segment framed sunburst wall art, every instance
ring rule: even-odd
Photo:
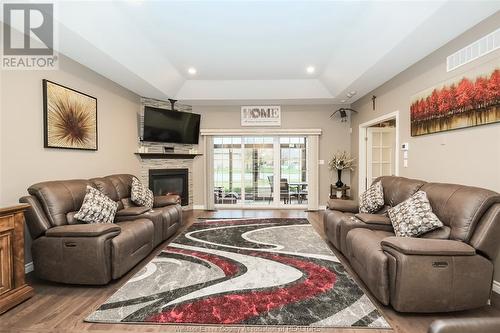
[[[58,84],[48,80],[43,80],[44,125],[44,148],[59,148],[89,150],[97,150],[98,146],[97,127],[97,99],[93,97],[75,90]]]

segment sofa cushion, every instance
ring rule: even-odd
[[[324,230],[326,235],[328,239],[334,246],[336,248],[340,250],[341,248],[341,238],[340,240],[341,234],[340,230],[341,224],[343,219],[352,217],[354,214],[349,212],[343,213],[334,209],[333,211],[326,211],[323,219],[324,223]]]
[[[350,231],[347,235],[347,256],[351,264],[368,288],[379,301],[385,305],[389,305],[389,291],[388,258],[384,253],[381,246],[381,241],[386,238],[395,235],[391,232],[376,230],[370,230],[363,228],[357,228]]]
[[[391,222],[389,218],[384,214],[377,214],[357,213],[359,214],[355,214],[355,217],[365,223],[369,224],[390,225],[391,225]]]
[[[112,182],[107,178],[103,177],[104,178],[92,178],[91,180],[93,184],[94,184],[96,188],[108,197],[118,203],[118,210],[120,210],[124,208],[125,207],[120,199],[120,198]]]
[[[327,207],[331,210],[338,210],[336,211],[355,213],[359,212],[359,208],[358,203],[352,200],[334,199],[329,199],[327,205]]]
[[[115,201],[120,202],[122,199],[130,197],[131,188],[132,180],[134,177],[133,175],[125,174],[116,174],[99,178],[95,178],[91,179],[91,180],[99,190]]]
[[[103,178],[109,179],[115,188],[118,196],[120,200],[121,199],[126,198],[131,196],[131,188],[132,180],[135,176],[128,174],[113,174],[115,175],[110,175]]]
[[[427,198],[426,193],[422,191],[418,191],[408,199],[392,208],[387,211],[397,237],[417,237],[423,234],[443,226],[443,224],[432,211],[432,208]]]
[[[153,206],[154,208],[158,208],[172,205],[181,204],[181,198],[179,195],[175,194],[168,194],[164,195],[154,196],[154,202]]]
[[[341,252],[346,256],[348,252],[346,239],[348,234],[354,229],[361,228],[371,230],[379,230],[393,233],[393,229],[392,224],[384,224],[366,223],[354,216],[350,216],[349,218],[344,218],[340,224],[340,234],[339,239]]]
[[[153,241],[154,227],[152,222],[147,219],[138,219],[136,220],[116,223],[121,227],[121,233],[111,240],[112,248],[112,277],[115,279],[122,276],[143,259],[153,250]]]
[[[450,238],[451,230],[452,229],[447,226],[442,226],[442,227],[435,229],[420,236],[420,238],[435,239],[441,239],[445,240]]]
[[[383,184],[379,181],[372,184],[366,191],[361,194],[359,204],[359,212],[364,213],[374,213],[380,210],[384,205],[384,194],[382,185]]]
[[[77,224],[81,224],[81,221],[77,220],[75,217],[75,215],[79,212],[77,211],[72,211],[74,212],[69,212],[66,214],[67,224],[72,225]]]
[[[500,203],[500,194],[492,191],[480,188],[453,184],[428,183],[421,189],[426,192],[434,212],[443,223],[451,228],[451,232],[450,239],[466,241],[470,240],[479,221],[489,208],[496,203]]]
[[[109,223],[98,223],[94,224],[81,224],[60,226],[51,228],[44,234],[48,237],[94,237],[109,233],[120,234],[121,229],[118,225]]]
[[[67,213],[79,210],[86,194],[86,187],[93,184],[89,181],[85,180],[63,180],[61,181],[51,181],[38,183],[33,185],[28,188],[28,192],[38,200],[49,221],[52,226],[68,225],[67,217]]]
[[[115,201],[119,201],[120,199],[115,187],[114,186],[110,179],[103,177],[99,178],[94,178],[90,179],[97,189],[103,193],[108,197]]]
[[[154,200],[154,196],[152,191],[148,188],[143,185],[135,176],[132,181],[131,190],[131,199],[136,205],[151,208],[153,207]]]
[[[161,208],[160,208],[163,212],[164,214],[169,216],[169,229],[164,229],[164,239],[166,239],[172,235],[172,231],[175,231],[174,232],[178,229],[182,222],[182,209],[180,205],[171,205]],[[176,226],[173,229],[172,226]]]
[[[118,206],[118,204],[98,190],[90,186],[87,186],[86,193],[82,205],[80,209],[74,216],[75,219],[88,223],[112,223],[114,219]]]
[[[117,211],[116,213],[116,217],[123,216],[137,216],[145,213],[149,211],[151,209],[146,207],[132,206],[134,207],[128,207]]]
[[[443,256],[461,256],[474,255],[476,252],[474,248],[467,244],[459,241],[431,239],[412,238],[390,237],[386,237],[381,243],[383,250],[387,247],[394,249],[404,254],[411,255]]]
[[[384,192],[384,200],[386,205],[393,207],[407,199],[419,190],[426,182],[421,180],[411,179],[403,177],[391,176],[383,176],[378,178],[373,182],[381,181]]]

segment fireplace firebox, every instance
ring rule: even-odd
[[[189,194],[188,169],[149,169],[149,188],[153,191],[154,195],[164,195],[169,193],[178,194],[181,198],[181,205],[185,206],[189,204]]]

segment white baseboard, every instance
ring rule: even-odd
[[[33,262],[28,262],[30,263],[25,264],[25,272],[26,274],[31,272],[34,271],[34,267]]]
[[[205,210],[205,205],[193,205],[193,210]]]
[[[498,294],[500,294],[500,283],[499,281],[495,281],[494,279],[493,284],[493,291]]]
[[[321,210],[326,210],[326,205],[323,205],[318,207],[320,211]]]

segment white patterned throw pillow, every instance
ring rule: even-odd
[[[375,213],[381,209],[384,205],[384,196],[382,184],[379,180],[369,187],[366,191],[361,194],[360,199],[360,207],[359,209],[360,213]]]
[[[78,212],[74,216],[76,219],[90,224],[95,223],[113,223],[115,214],[119,205],[117,203],[98,190],[92,187],[87,185],[86,192],[82,205]]]
[[[149,208],[153,208],[154,199],[154,195],[152,191],[148,188],[142,185],[142,184],[138,179],[134,177],[132,181],[131,192],[131,199],[136,205]]]
[[[417,237],[423,234],[443,226],[443,224],[436,215],[432,212],[432,208],[425,192],[423,191],[418,191],[408,199],[388,210],[388,214],[395,231],[396,236],[401,237]]]

